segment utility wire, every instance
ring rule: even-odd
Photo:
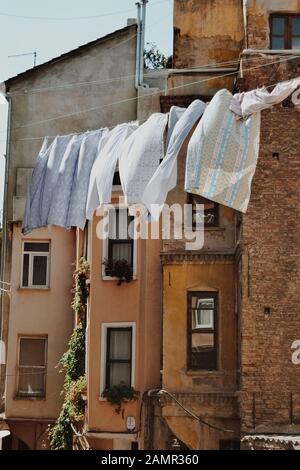
[[[171,393],[166,390],[162,389],[160,390],[159,390],[157,394],[160,395],[166,395],[170,397],[177,405],[185,411],[185,413],[202,424],[208,427],[218,431],[229,433],[234,433],[235,431],[234,430],[221,428],[210,423],[198,416],[187,408]]]
[[[30,20],[54,21],[67,21],[86,20],[95,19],[103,17],[115,16],[126,13],[130,12],[135,11],[134,7],[129,9],[111,12],[94,15],[83,16],[73,17],[54,17],[32,16],[22,15],[16,14],[12,14],[4,12],[0,12],[0,16]],[[167,0],[160,0],[149,4],[149,6],[154,6],[163,3]]]
[[[159,90],[154,92],[140,96],[125,99],[86,109],[72,112],[70,113],[39,121],[32,122],[30,123],[15,127],[14,130],[26,128],[37,125],[55,121],[69,117],[85,113],[99,110],[104,109],[111,106],[122,104],[140,99],[147,98],[158,95],[166,90]],[[231,72],[219,75],[216,77],[211,77],[204,79],[184,84],[171,87],[167,90],[168,92],[174,90],[190,87],[190,86],[222,78],[225,78],[229,76],[236,75],[239,71]],[[272,62],[265,64],[260,64],[260,65],[243,69],[243,72],[254,70],[265,67],[295,59],[300,57],[300,55],[295,56]]]

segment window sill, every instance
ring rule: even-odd
[[[23,401],[23,400],[28,401],[46,401],[46,396],[32,396],[20,395],[16,395],[15,397],[14,395],[14,400]]]
[[[208,227],[204,227],[204,233],[209,231],[213,231],[224,232],[226,230],[225,227],[221,226],[206,226]],[[195,229],[190,228],[192,227],[187,227],[186,230],[189,233],[195,233]]]
[[[19,291],[30,291],[34,290],[35,291],[49,291],[52,289],[49,287],[23,287],[21,286],[16,289]]]
[[[120,280],[116,277],[114,277],[103,275],[102,275],[102,280],[105,281],[117,281]],[[138,276],[134,275],[129,283],[132,281],[136,281]],[[122,281],[126,284],[128,282],[124,281]]]
[[[208,376],[206,375],[213,376],[220,376],[225,374],[226,373],[222,370],[206,370],[203,369],[199,370],[186,370],[186,375],[191,376]]]

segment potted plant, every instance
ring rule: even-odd
[[[122,409],[122,404],[137,400],[139,396],[140,392],[135,390],[134,388],[122,382],[121,383],[105,389],[102,394],[102,397],[106,398],[108,402],[112,405],[116,406],[115,411],[118,414],[120,414]]]
[[[105,267],[105,272],[107,276],[116,277],[118,280],[117,285],[120,286],[123,282],[127,282],[128,283],[132,281],[133,277],[133,270],[131,265],[126,259],[123,259],[119,260],[104,260],[103,264]]]

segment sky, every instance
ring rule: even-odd
[[[33,55],[10,58],[8,56],[13,55],[37,52],[37,65],[47,61],[54,57],[125,26],[128,18],[136,17],[136,0],[116,0],[112,2],[105,0],[86,0],[82,2],[71,0],[51,0],[51,2],[42,2],[38,0],[13,0],[9,2],[0,0],[0,82],[21,72],[33,66]],[[161,51],[168,55],[172,54],[173,32],[172,24],[173,16],[173,0],[149,0],[147,7],[146,32],[146,42],[154,42]],[[3,199],[4,168],[5,162],[4,157],[6,145],[7,106],[0,96],[0,210],[2,209]]]

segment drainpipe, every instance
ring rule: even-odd
[[[140,59],[141,53],[140,55],[141,37],[141,5],[138,1],[136,4],[137,10],[137,32],[136,53],[136,61],[135,82],[135,87],[137,88],[139,87],[140,79]]]
[[[136,59],[136,63],[135,84],[136,88],[141,87],[148,88],[149,86],[143,82],[144,76],[144,58],[145,36],[146,9],[146,5],[148,2],[148,0],[142,0],[136,3],[137,9],[137,36]]]
[[[6,270],[7,248],[8,221],[7,216],[8,181],[9,162],[10,152],[11,129],[12,107],[12,102],[10,94],[6,92],[5,97],[8,102],[8,112],[7,137],[5,161],[5,172],[4,191],[3,214],[2,243],[1,261],[0,278],[1,281],[6,281]],[[7,353],[7,333],[5,324],[6,316],[7,299],[5,297],[6,293],[2,292],[1,295],[1,303],[0,307],[1,311],[0,338],[4,347]],[[2,364],[0,367],[2,369],[0,375],[0,397],[2,397],[4,393],[5,381],[5,375],[6,365]],[[2,406],[0,401],[0,410]]]
[[[146,17],[146,5],[148,2],[148,0],[141,0],[142,17],[141,24],[141,32],[140,59],[140,86],[148,88],[147,84],[143,82],[144,78],[144,58],[145,38]]]

